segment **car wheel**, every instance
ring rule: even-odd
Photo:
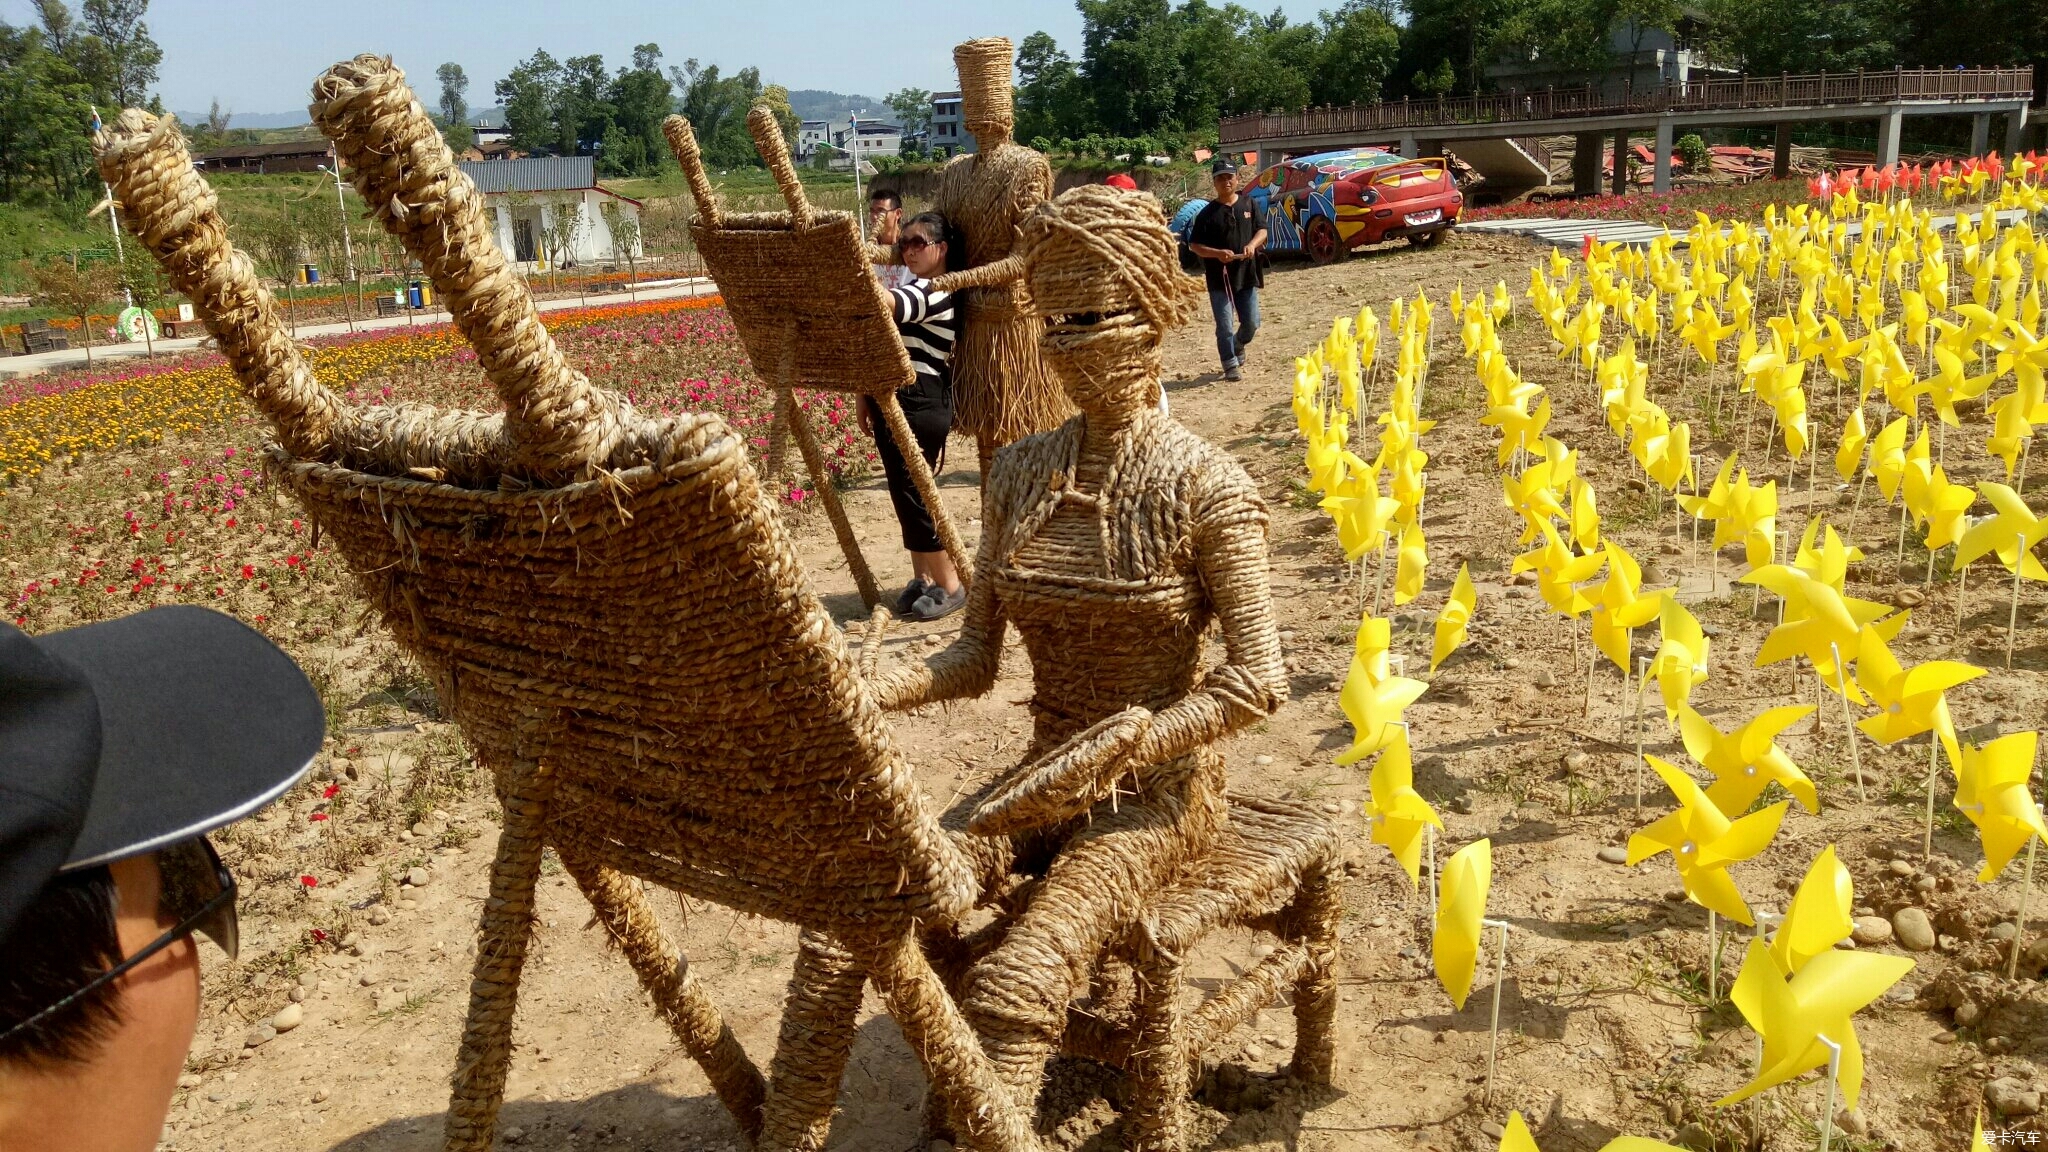
[[[1328,217],[1318,216],[1311,220],[1304,237],[1304,247],[1311,260],[1317,265],[1326,265],[1341,259],[1345,254],[1345,247],[1332,220]]]
[[[1437,229],[1428,232],[1410,235],[1408,239],[1411,245],[1419,249],[1427,249],[1435,246],[1444,236],[1449,229]]]

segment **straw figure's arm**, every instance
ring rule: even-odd
[[[1220,624],[1225,650],[1224,662],[1210,670],[1199,687],[1154,713],[1149,730],[1126,758],[1134,766],[1158,765],[1185,755],[1269,716],[1289,697],[1289,687],[1269,590],[1266,512],[1242,473],[1202,518],[1196,529],[1196,563]]]
[[[1021,224],[1039,205],[1049,198],[1049,168],[1043,182],[1020,172],[1012,184],[1007,224],[1012,229],[1012,246],[1007,255],[979,266],[955,272],[949,272],[933,278],[933,288],[948,293],[968,288],[986,288],[1021,281],[1023,277],[1025,244]],[[996,175],[995,169],[990,169],[988,175]]]
[[[871,689],[878,704],[886,710],[901,711],[926,703],[984,695],[995,685],[1008,620],[993,589],[997,542],[1004,537],[1004,515],[997,510],[998,499],[987,501],[988,519],[984,526],[968,591],[960,639],[928,660],[895,668],[874,680]]]

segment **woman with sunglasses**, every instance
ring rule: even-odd
[[[930,279],[954,268],[949,224],[941,214],[926,212],[902,224],[897,250],[912,279],[888,290],[898,331],[914,368],[914,381],[896,392],[898,400],[927,465],[937,476],[952,423],[951,357],[957,333],[956,296],[932,288]],[[957,570],[939,540],[932,514],[927,510],[910,476],[905,459],[872,401],[864,399],[859,409],[861,426],[875,441],[906,549],[911,555],[912,577],[893,605],[898,615],[921,621],[937,620],[962,608],[966,595]]]
[[[237,947],[234,879],[204,835],[264,807],[298,780],[321,749],[326,724],[319,697],[293,662],[258,633],[225,614],[195,607],[170,607],[36,637],[0,624],[0,1149],[60,1149],[66,1152],[147,1152],[156,1146],[195,1031],[200,1003],[199,935],[234,957]]]

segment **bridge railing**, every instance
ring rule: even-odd
[[[1976,101],[2032,99],[2034,71],[2030,68],[1898,69],[1887,72],[1823,73],[1799,75],[1721,77],[1628,92],[1617,98],[1592,85],[1462,97],[1305,109],[1297,112],[1255,113],[1222,119],[1218,139],[1223,146],[1278,138],[1383,132],[1446,126],[1650,114],[1671,111],[1705,111],[1878,104],[1902,101]]]

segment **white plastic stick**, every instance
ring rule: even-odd
[[[2016,634],[2017,612],[2019,601],[2021,575],[2028,552],[2024,535],[2016,536],[2017,555],[2014,570],[2014,578],[2008,625],[2008,639],[2005,657],[2005,668],[2009,670],[2012,666],[2012,659]]]
[[[1852,710],[1846,691],[1846,669],[1837,645],[1831,642],[1830,647],[1837,672],[1838,688],[1841,696],[1845,722],[1845,728],[1852,758],[1852,772],[1855,778],[1859,802],[1868,802]]]
[[[2023,887],[2015,922],[2015,933],[2008,964],[2007,979],[2016,979],[2018,961],[2024,946],[2027,914],[2037,850],[2041,839],[2037,836],[2030,839],[2023,878]]]
[[[1930,730],[1930,752],[1927,771],[1926,792],[1925,826],[1923,833],[1923,860],[1931,860],[1932,851],[1931,842],[1935,811],[1935,795],[1938,767],[1938,757],[1940,745],[1939,733]]]
[[[1709,976],[1708,991],[1710,1004],[1718,1002],[1718,974],[1719,948],[1718,914],[1710,908],[1707,924],[1709,963]]]
[[[1499,940],[1497,950],[1496,978],[1493,984],[1492,995],[1487,1069],[1483,1097],[1490,1103],[1497,1059],[1501,996],[1504,977],[1509,923],[1501,920],[1484,919],[1481,926],[1499,929]]]
[[[1644,746],[1643,707],[1647,681],[1647,673],[1650,662],[1647,658],[1638,658],[1638,686],[1635,721],[1636,749],[1635,782],[1635,811],[1639,818],[1642,807],[1643,785]]]
[[[1840,1066],[1841,1046],[1824,1035],[1815,1038],[1828,1048],[1830,1053],[1826,1078],[1825,1101],[1821,1119],[1819,1152],[1829,1152],[1833,1122],[1835,1097]]]

